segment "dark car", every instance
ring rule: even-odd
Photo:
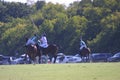
[[[113,55],[110,53],[93,53],[91,56],[92,62],[107,62],[107,58],[111,57]]]
[[[113,56],[108,58],[108,60],[107,58],[108,62],[119,62],[120,60],[120,52],[117,53],[113,55]]]
[[[0,55],[0,65],[4,65],[9,64],[9,57],[7,56]]]

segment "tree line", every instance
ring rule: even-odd
[[[59,47],[59,52],[62,52],[66,54],[74,54],[78,53],[79,49],[80,40],[80,36],[82,36],[87,45],[91,50],[91,51],[96,53],[98,52],[102,52],[115,53],[119,51],[120,51],[120,44],[119,46],[120,40],[120,11],[120,1],[118,0],[86,0],[76,1],[72,3],[67,7],[65,5],[61,4],[55,4],[51,3],[51,2],[47,3],[44,1],[38,1],[32,5],[28,5],[27,3],[13,2],[8,2],[2,1],[0,0],[0,54],[10,55],[14,55],[17,53],[21,54],[25,53],[25,46],[24,48],[25,42],[25,38],[33,36],[35,34],[39,35],[39,36],[44,32],[46,33],[49,45],[50,44],[57,44]]]

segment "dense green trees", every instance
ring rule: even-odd
[[[1,26],[0,28],[2,28],[0,30],[2,30],[1,37],[1,38],[0,45],[1,43],[0,48],[1,46],[0,52],[3,52],[10,55],[16,54],[14,53],[17,51],[23,52],[22,48],[23,50],[24,48],[23,49],[25,42],[25,38],[27,37],[31,37],[29,36],[37,32],[37,27],[33,27],[32,24],[28,24],[24,22],[26,21],[23,19],[17,18],[16,20],[12,20],[14,21]]]
[[[101,22],[102,29],[101,32],[96,36],[98,37],[94,39],[91,44],[92,45],[96,46],[94,50],[97,51],[99,51],[104,50],[102,52],[106,51],[111,52],[115,52],[119,51],[119,49],[120,45],[119,47],[120,40],[119,42],[120,35],[119,37],[120,31],[118,30],[120,30],[119,26],[120,22],[119,23],[120,17],[120,12],[116,12],[102,19]],[[98,45],[93,45],[96,44]]]
[[[0,1],[0,54],[11,55],[15,55],[16,52],[19,52],[19,54],[23,54],[25,52],[24,47],[25,43],[25,39],[26,37],[30,37],[35,33],[36,33],[40,36],[44,31],[47,35],[49,45],[50,44],[56,44],[60,46],[59,52],[63,52],[66,54],[74,54],[78,52],[79,48],[79,42],[80,36],[82,36],[84,41],[85,41],[90,48],[91,48],[92,52],[109,52],[114,53],[120,51],[120,44],[119,46],[120,40],[120,35],[119,37],[120,31],[120,1],[118,0],[82,0],[80,1],[74,1],[76,2],[70,4],[70,6],[66,8],[64,5],[60,4],[47,3],[43,1],[39,1],[32,5],[27,5],[27,3],[16,3],[12,2],[12,3]]]

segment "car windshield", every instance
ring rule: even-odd
[[[117,53],[113,56],[116,57],[120,57],[120,53]]]

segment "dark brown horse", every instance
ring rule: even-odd
[[[91,51],[90,48],[85,48],[85,47],[81,50],[80,51],[80,55],[82,59],[82,60],[88,62],[86,61],[90,61],[90,55]]]
[[[38,56],[40,60],[41,58],[41,54],[39,50],[38,49],[37,45],[34,45],[30,44],[26,46],[26,57],[28,55],[31,61],[32,60],[35,64],[36,60],[36,57]],[[38,60],[38,62],[39,62],[39,61]]]
[[[44,48],[40,49],[42,53],[43,54],[47,56],[47,55],[50,56],[50,60],[51,62],[53,57],[54,59],[54,64],[56,61],[58,49],[58,46],[54,45],[56,44],[51,44],[46,48]]]
[[[27,54],[29,56],[30,62],[32,60],[35,64],[36,60],[37,55],[39,57],[39,61],[37,62],[41,63],[39,62],[41,58],[41,53],[40,53],[38,44],[33,44],[35,45],[31,44],[27,44],[29,45],[25,45],[26,51],[26,60],[27,58]],[[26,44],[28,42],[28,38],[26,36]]]

